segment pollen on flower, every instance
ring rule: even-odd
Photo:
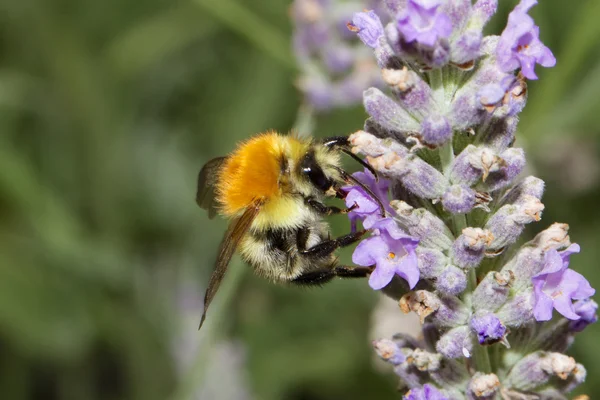
[[[394,259],[396,256],[396,254],[392,252],[390,252],[389,251],[388,256],[390,259]]]

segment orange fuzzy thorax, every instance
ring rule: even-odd
[[[240,144],[233,153],[228,156],[219,174],[217,193],[217,199],[221,206],[221,212],[226,216],[235,216],[253,204],[257,201],[262,201],[266,202],[275,197],[281,196],[281,186],[280,182],[282,161],[291,157],[297,157],[306,150],[308,144],[293,137],[281,135],[275,132],[268,132],[256,136]]]

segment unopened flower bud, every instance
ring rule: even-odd
[[[425,319],[440,308],[441,302],[435,294],[424,290],[418,290],[420,291],[409,292],[400,299],[399,304],[401,310],[406,314],[412,311],[418,315],[422,324],[424,323]]]
[[[518,117],[510,117],[492,120],[488,128],[484,134],[484,139],[481,140],[490,148],[499,153],[502,152],[511,146],[514,142],[518,121]]]
[[[533,289],[527,289],[517,295],[504,304],[500,309],[495,312],[496,316],[503,321],[504,324],[509,327],[519,327],[525,325],[533,320]]]
[[[501,206],[508,204],[521,204],[531,196],[541,200],[544,190],[544,181],[534,176],[529,176],[514,186],[504,195],[500,201]]]
[[[406,156],[399,154],[390,152],[374,158],[368,156],[367,161],[377,170],[387,177],[398,179],[409,192],[419,197],[429,199],[435,199],[441,197],[445,191],[448,185],[447,179],[435,168],[418,157],[411,155]]]
[[[454,243],[452,247],[452,258],[455,264],[462,268],[472,268],[478,266],[485,254],[486,248],[493,242],[493,236],[490,231],[479,228],[472,228],[470,227],[463,230],[462,233]]]
[[[471,332],[470,328],[467,326],[460,326],[450,330],[444,334],[436,344],[436,350],[445,357],[450,359],[463,358],[470,358],[473,352],[474,337]]]
[[[494,399],[500,388],[500,382],[498,377],[494,374],[484,374],[480,372],[477,372],[470,381],[468,385],[467,396],[468,400],[490,400]]]
[[[519,148],[509,148],[500,154],[499,157],[502,161],[502,167],[498,170],[490,173],[483,186],[483,189],[491,192],[507,186],[521,173],[524,168],[526,163],[524,151]]]
[[[424,208],[415,209],[403,201],[394,200],[389,204],[396,212],[396,219],[410,234],[419,238],[420,242],[423,246],[440,250],[446,250],[450,248],[454,239],[452,234],[449,229],[441,219]]]
[[[396,141],[390,138],[383,139],[377,137],[366,131],[360,130],[350,135],[348,139],[352,147],[352,152],[356,154],[361,154],[372,157],[377,157],[387,153],[392,152],[404,156],[408,156],[408,149]]]
[[[550,353],[542,351],[538,351],[527,356],[520,360],[512,369],[507,378],[506,386],[522,390],[533,390],[547,383],[551,378],[555,376],[562,380],[569,378],[572,374],[577,373],[577,364],[573,358],[560,353]]]
[[[427,352],[427,351],[418,348],[411,351],[406,354],[406,363],[415,366],[418,370],[423,371],[435,371],[440,369],[442,358],[441,354]]]
[[[458,326],[464,325],[467,323],[470,313],[468,308],[459,298],[452,296],[439,296],[439,305],[437,310],[430,318],[431,322],[440,327],[447,327],[452,328]]]
[[[510,286],[514,280],[514,276],[511,271],[495,272],[491,271],[486,276],[478,285],[473,294],[473,306],[476,311],[482,310],[495,311],[505,303],[510,293]]]
[[[476,192],[472,189],[466,186],[460,185],[453,185],[447,189],[442,198],[442,204],[445,210],[453,214],[465,214],[470,212],[476,205]]]
[[[571,245],[570,238],[568,234],[569,226],[568,224],[560,223],[554,223],[548,228],[538,234],[530,243],[531,245],[541,249],[541,250],[546,251],[551,249],[555,249],[557,250],[566,248]]]
[[[536,198],[532,196],[526,196],[524,203],[517,205],[506,205],[502,207],[490,218],[485,227],[491,232],[494,237],[493,241],[489,247],[491,249],[501,249],[515,242],[522,232],[526,224],[540,220],[544,205]]]
[[[365,109],[370,116],[380,125],[388,129],[408,135],[408,134],[419,131],[420,126],[411,115],[393,100],[387,96],[380,90],[376,88],[368,88],[363,95],[363,101]]]
[[[559,388],[562,393],[568,393],[574,390],[580,385],[585,382],[587,376],[587,372],[585,368],[582,364],[577,363],[574,369],[571,374],[567,380],[565,380],[564,385],[559,384]],[[577,400],[577,398],[573,399]]]
[[[483,312],[479,312],[470,320],[470,326],[472,330],[477,336],[479,344],[486,345],[494,344],[503,340],[506,333],[506,328],[497,316],[491,313]]]
[[[467,286],[467,280],[465,272],[461,269],[453,265],[449,265],[443,270],[439,276],[436,281],[436,289],[441,293],[446,295],[457,296],[465,290]]]
[[[430,114],[422,122],[420,131],[424,142],[436,146],[442,145],[452,138],[452,128],[448,120],[444,117],[438,114]]]
[[[420,275],[423,278],[437,278],[441,272],[449,262],[448,258],[441,251],[423,246],[418,246],[416,250]]]
[[[580,318],[579,320],[569,321],[569,327],[570,331],[575,332],[580,332],[586,328],[589,325],[597,322],[598,318],[597,311],[598,305],[593,299],[587,298],[589,299],[579,300],[574,303],[574,311]]]
[[[506,263],[502,270],[503,273],[508,272],[512,273],[514,277],[513,289],[516,291],[520,291],[521,289],[531,285],[531,278],[542,270],[543,266],[544,256],[542,249],[536,247],[524,245],[513,258]]]
[[[385,361],[389,362],[394,365],[397,365],[402,363],[406,360],[405,356],[398,345],[394,341],[387,339],[381,339],[373,341],[373,345],[378,356]]]

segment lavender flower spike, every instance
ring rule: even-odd
[[[594,295],[595,291],[590,285],[588,281],[580,274],[568,268],[570,255],[574,253],[578,253],[580,249],[579,245],[573,244],[566,250],[559,252],[553,249],[546,252],[544,263],[544,268],[532,278],[535,294],[534,317],[539,321],[546,321],[552,319],[552,309],[554,308],[562,315],[571,320],[577,320],[582,318],[576,313],[571,299],[580,300],[586,299]]]
[[[355,264],[363,266],[377,265],[369,279],[369,284],[373,289],[378,290],[388,285],[396,274],[407,281],[412,290],[419,280],[419,273],[417,257],[415,250],[419,240],[403,232],[390,217],[376,222],[372,226],[378,233],[364,240],[358,245],[353,254],[352,259]]]
[[[483,28],[497,10],[498,0],[379,0],[390,13],[368,11],[355,13],[349,26],[373,55],[387,88],[363,87],[363,106],[369,116],[362,129],[349,137],[350,151],[364,158],[386,180],[377,182],[368,172],[356,174],[386,205],[386,216],[380,215],[377,205],[360,187],[347,187],[346,206],[355,207],[349,216],[353,226],[359,221],[372,234],[357,245],[352,258],[356,265],[374,267],[368,285],[398,300],[403,313],[415,312],[424,328],[421,340],[380,339],[374,342],[376,353],[389,363],[408,390],[404,400],[490,400],[500,398],[541,398],[564,399],[585,378],[585,367],[561,353],[586,326],[597,321],[597,304],[590,298],[595,292],[586,279],[569,267],[569,257],[580,248],[571,244],[566,224],[552,224],[532,241],[522,240],[526,225],[542,220],[544,181],[534,177],[520,178],[526,167],[526,152],[514,146],[519,116],[527,102],[527,79],[536,79],[535,64],[550,67],[556,63],[551,51],[539,40],[539,30],[528,12],[537,0],[524,0],[511,12],[502,36],[484,36]],[[551,324],[538,323],[555,318]],[[312,0],[321,5],[330,1]]]
[[[499,65],[501,69],[507,72],[511,72],[520,67],[523,75],[527,78],[533,80],[537,79],[534,69],[536,63],[546,67],[552,67],[556,64],[556,60],[550,49],[543,45],[539,38],[539,28],[535,25],[533,20],[527,13],[530,8],[537,4],[537,0],[522,0],[520,4],[510,13],[507,26],[500,37],[496,53]]]

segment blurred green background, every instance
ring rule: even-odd
[[[270,128],[286,132],[293,126],[302,97],[293,84],[298,75],[290,48],[289,2],[278,0],[1,0],[0,5],[0,393],[1,399],[277,399],[302,400],[398,398],[391,370],[378,371],[370,348],[372,311],[379,297],[362,282],[336,282],[322,289],[279,288],[255,277],[236,259],[202,332],[197,332],[204,290],[226,222],[208,219],[194,202],[196,174],[206,160],[230,151],[237,141]],[[571,263],[599,288],[600,230],[600,98],[600,1],[545,0],[532,13],[541,28],[542,38],[559,59],[556,69],[539,70],[540,80],[529,85],[529,104],[522,116],[519,141],[529,154],[530,170],[547,181],[544,220],[532,227],[529,236],[556,221],[570,223],[572,240],[581,243],[583,250]],[[595,325],[579,336],[571,353],[588,368],[588,382],[579,392],[600,398],[600,326]],[[345,134],[360,128],[366,114],[358,107],[318,116],[315,135]],[[513,1],[505,1],[488,30],[500,32]],[[335,218],[334,233],[347,229],[347,222]]]

